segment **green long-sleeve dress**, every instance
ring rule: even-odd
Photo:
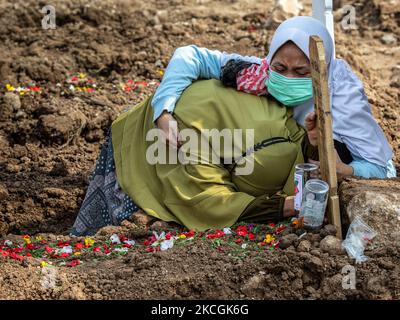
[[[203,157],[203,162],[191,164],[150,164],[145,157],[154,151],[155,140],[146,141],[146,135],[155,127],[153,121],[153,110],[150,104],[152,96],[130,110],[120,115],[112,124],[112,139],[117,177],[122,190],[130,196],[135,203],[150,215],[166,221],[174,221],[192,229],[202,230],[227,227],[242,219],[261,222],[281,219],[285,195],[293,195],[294,189],[293,177],[295,164],[304,162],[304,154],[310,155],[316,151],[308,144],[304,128],[296,123],[292,116],[292,110],[272,100],[244,93],[225,87],[218,80],[204,80],[196,82],[185,91],[177,104],[174,114],[181,132],[185,133],[185,129],[194,129],[200,139],[203,129],[229,130],[242,129],[243,146],[239,153],[243,155],[244,164],[233,154],[223,148],[223,141],[216,152],[221,159],[232,159],[240,164],[212,163]],[[254,167],[251,174],[238,175],[238,170],[253,161]],[[246,129],[254,131],[254,144],[246,145]],[[200,143],[192,145],[191,154],[201,155]]]

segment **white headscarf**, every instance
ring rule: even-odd
[[[326,61],[328,65],[333,59],[333,42],[328,30],[326,28],[320,21],[314,18],[306,16],[297,16],[289,19],[280,24],[276,30],[271,41],[267,58],[268,64],[270,64],[273,57],[276,52],[282,45],[291,40],[303,51],[305,55],[309,58],[309,39],[311,35],[318,35],[323,41],[326,54]]]
[[[352,71],[346,62],[333,56],[333,41],[327,29],[320,21],[308,16],[297,16],[284,21],[277,29],[271,41],[267,60],[269,64],[277,50],[288,41],[293,41],[309,58],[309,37],[316,34],[323,40],[328,68],[331,109],[333,120],[333,134],[335,139],[346,144],[353,157],[360,158],[385,167],[394,154],[382,130],[373,117],[362,83]],[[313,110],[313,98],[294,108],[294,116],[299,123],[304,124],[304,120],[307,114]]]

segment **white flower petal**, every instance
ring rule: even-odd
[[[160,250],[163,251],[164,251],[173,247],[174,243],[174,240],[172,239],[168,240],[166,240],[161,243]]]
[[[110,238],[110,241],[114,244],[121,244],[121,242],[118,235],[117,234],[113,234]]]
[[[71,254],[73,252],[72,247],[73,246],[64,246],[60,251],[60,253],[64,253]]]

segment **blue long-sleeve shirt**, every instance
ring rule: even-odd
[[[261,59],[256,57],[248,56],[242,56],[238,54],[231,54],[223,53],[217,50],[210,50],[205,48],[201,48],[194,45],[182,47],[176,49],[166,69],[160,86],[158,87],[151,103],[154,109],[154,121],[160,116],[163,111],[173,112],[176,103],[184,90],[191,85],[193,81],[200,79],[220,79],[221,73],[221,69],[229,59],[238,59],[245,60],[252,63],[260,63]]]
[[[151,103],[154,109],[154,121],[159,117],[164,110],[172,113],[179,98],[184,90],[191,85],[193,81],[200,79],[220,79],[221,75],[221,69],[230,59],[240,59],[252,63],[261,63],[261,59],[253,56],[242,56],[238,54],[230,54],[216,50],[211,50],[193,45],[177,48],[174,53],[166,69],[160,86],[158,87]],[[354,161],[349,164],[352,166],[354,175],[367,178],[375,177],[379,178],[394,177],[396,174],[393,163],[390,159],[386,167],[361,158],[352,153]],[[303,125],[305,112],[299,112],[297,121]],[[359,99],[366,99],[363,96]]]

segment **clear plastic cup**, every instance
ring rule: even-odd
[[[306,182],[312,178],[318,178],[318,172],[319,166],[315,164],[307,163],[302,163],[295,166],[294,182],[295,188],[294,192],[295,196],[294,203],[294,208],[297,215],[301,208],[303,190]]]
[[[303,218],[303,224],[306,229],[313,230],[317,230],[321,228],[323,223],[324,219],[328,196],[329,186],[325,181],[317,179],[311,179],[306,182],[304,189],[301,208],[299,216]]]

